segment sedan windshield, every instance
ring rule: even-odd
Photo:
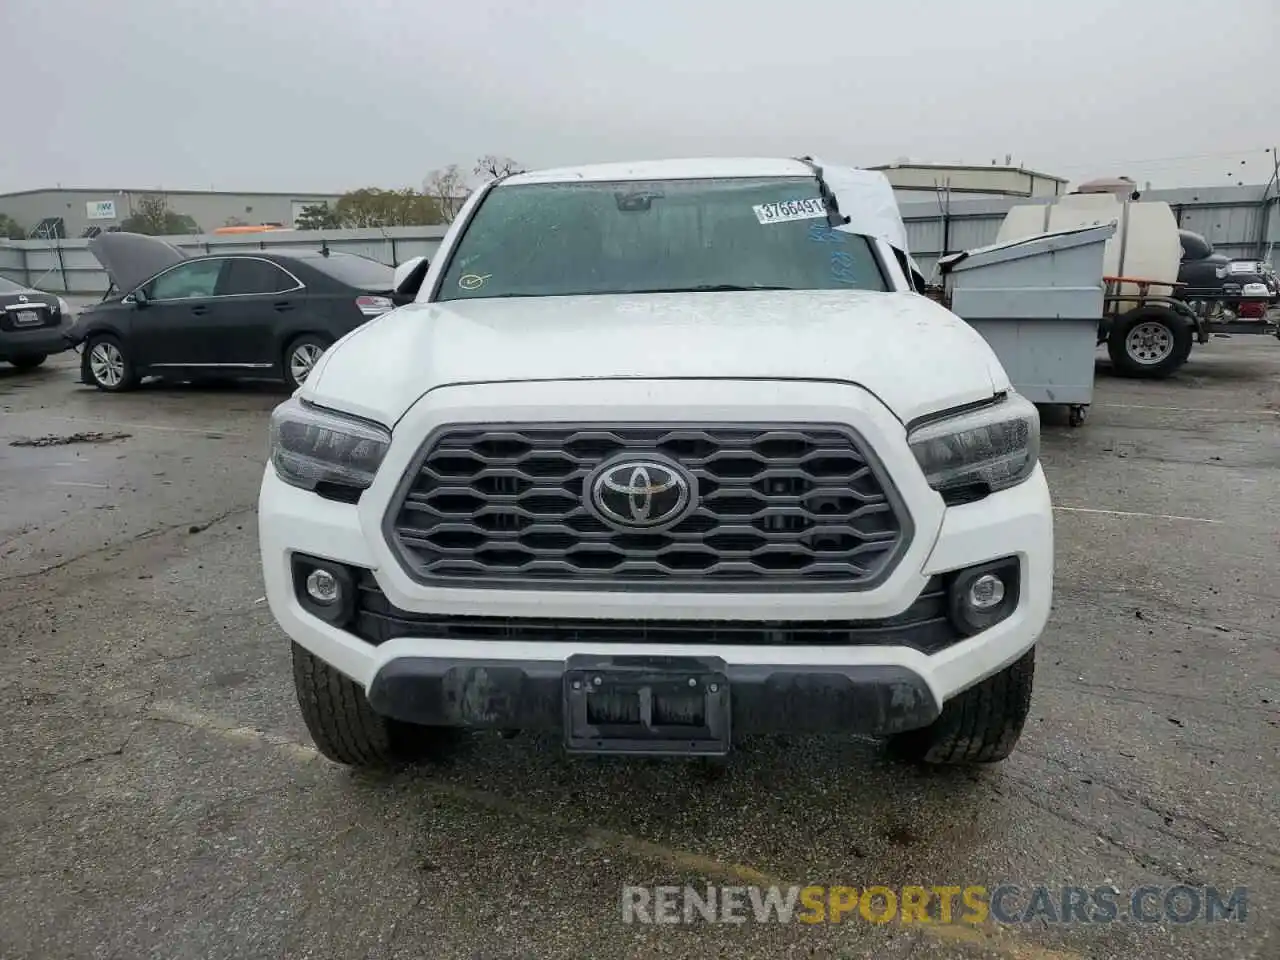
[[[866,237],[832,228],[815,178],[787,178],[588,182],[506,185],[495,188],[476,211],[445,270],[436,300],[689,291],[888,289]]]

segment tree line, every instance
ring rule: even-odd
[[[304,207],[296,223],[298,229],[307,230],[429,225],[451,223],[474,186],[472,176],[486,180],[521,172],[521,166],[512,158],[486,154],[477,160],[469,174],[456,164],[433,171],[425,178],[421,190],[409,188],[400,189],[362,188],[343,194],[332,207],[322,202]]]
[[[308,230],[433,225],[451,223],[478,180],[488,180],[523,171],[521,165],[509,157],[490,154],[478,158],[468,172],[456,163],[434,171],[424,179],[421,189],[364,187],[344,193],[334,204],[320,203],[303,207],[295,225],[297,229]],[[203,229],[192,217],[172,209],[164,195],[139,196],[127,217],[118,224],[121,231],[156,236],[200,234]],[[27,235],[26,228],[0,212],[0,238],[21,239]],[[247,222],[233,215],[222,226],[246,226]]]

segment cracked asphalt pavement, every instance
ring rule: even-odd
[[[267,411],[285,396],[277,388],[150,388],[114,397],[78,385],[71,355],[29,374],[0,367],[0,891],[0,958],[372,957],[377,958],[868,957],[1152,960],[1280,956],[1280,640],[1276,495],[1280,468],[1280,343],[1242,336],[1200,347],[1173,381],[1143,384],[1099,374],[1096,402],[1084,428],[1047,415],[1043,456],[1057,507],[1057,587],[1052,622],[1040,645],[1033,712],[1019,750],[1007,763],[976,771],[921,771],[892,764],[874,742],[844,739],[753,741],[718,772],[687,762],[567,760],[552,738],[474,736],[439,765],[379,776],[347,772],[314,754],[294,705],[286,642],[263,603],[253,511],[265,453]],[[623,924],[622,885],[695,884],[1000,885],[1115,886],[1174,885],[1248,887],[1244,920],[1091,924],[874,925],[856,917],[839,924]]]

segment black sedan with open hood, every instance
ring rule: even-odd
[[[217,378],[282,380],[296,389],[328,346],[364,322],[393,308],[394,269],[366,257],[320,249],[277,254],[265,250],[213,249],[194,256],[159,238],[121,232],[102,234],[88,241],[90,250],[108,273],[112,284],[105,299],[84,312],[73,330],[73,340],[83,346],[81,380],[104,391],[127,390],[149,375],[174,380]]]
[[[48,356],[70,349],[71,344],[67,337],[72,319],[70,306],[60,297],[27,287],[14,281],[0,277],[0,360],[6,361],[19,369],[32,369],[43,363]]]

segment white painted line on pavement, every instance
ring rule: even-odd
[[[1280,410],[1260,409],[1242,409],[1189,407],[1175,406],[1113,403],[1101,403],[1094,405],[1109,408],[1170,411],[1174,412],[1217,413],[1235,415],[1247,414],[1270,416],[1280,416]]]
[[[109,485],[105,483],[71,481],[53,480],[50,485],[59,486],[88,487],[92,488],[107,489]]]
[[[1062,506],[1055,505],[1053,509],[1058,511],[1100,515],[1122,517],[1205,523],[1210,524],[1220,524],[1224,521],[1214,519],[1128,511]]]

